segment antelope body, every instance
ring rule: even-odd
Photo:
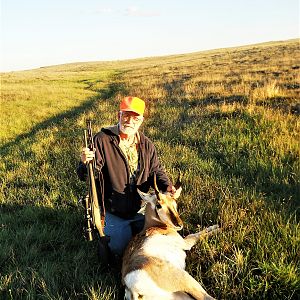
[[[122,268],[122,281],[125,286],[125,300],[132,300],[141,299],[145,300],[198,299],[212,299],[195,279],[185,271],[185,266],[186,250],[190,250],[200,238],[216,230],[219,226],[215,225],[195,234],[191,234],[184,238],[180,236],[177,231],[181,229],[183,224],[178,214],[176,200],[180,196],[181,188],[179,188],[173,196],[166,194],[161,194],[156,189],[156,194],[146,194],[139,191],[142,198],[145,203],[145,225],[143,230],[131,240],[124,254]]]

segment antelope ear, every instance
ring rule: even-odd
[[[173,197],[175,199],[179,198],[180,195],[182,191],[182,187],[179,187],[174,194]]]
[[[138,189],[137,190],[143,201],[147,202],[145,203],[149,202],[153,202],[156,198],[156,195],[154,194],[148,194],[143,192]]]
[[[176,189],[177,190],[181,187],[182,183],[181,184],[182,176],[181,172],[180,171],[176,182],[174,186]]]
[[[161,197],[161,194],[157,186],[156,178],[156,174],[154,174],[154,188],[156,196],[156,197],[159,201]]]

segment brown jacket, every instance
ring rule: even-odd
[[[137,188],[146,193],[154,182],[154,174],[156,174],[157,184],[158,188],[164,192],[167,188],[170,182],[166,174],[159,161],[156,150],[153,144],[143,133],[139,133],[140,137],[139,150],[139,165],[135,185],[130,185],[130,173],[128,163],[119,146],[119,137],[112,128],[102,128],[101,131],[94,136],[94,142],[96,150],[95,156],[96,160],[97,184],[97,188],[99,197],[99,201],[105,204],[105,209],[114,214],[123,218],[131,218],[140,209],[141,199],[137,192]],[[86,180],[86,166],[80,162],[77,173],[81,180]]]

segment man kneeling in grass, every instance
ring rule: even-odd
[[[83,148],[81,154],[81,160],[77,172],[80,179],[85,181],[87,173],[86,163],[95,158],[97,178],[96,181],[97,191],[102,208],[101,210],[105,215],[105,223],[104,234],[110,237],[109,248],[116,256],[121,256],[132,236],[137,233],[143,228],[144,222],[144,215],[138,213],[141,205],[141,199],[136,189],[138,189],[144,192],[148,192],[149,188],[154,186],[154,177],[155,175],[158,188],[163,192],[167,192],[175,193],[176,190],[170,181],[159,161],[155,147],[153,144],[139,129],[144,120],[145,102],[137,97],[125,97],[120,104],[120,110],[118,113],[118,124],[110,127],[104,128],[94,136],[95,153],[88,148]]]

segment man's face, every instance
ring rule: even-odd
[[[121,132],[129,136],[133,135],[136,133],[143,122],[143,116],[138,114],[134,112],[120,111],[119,114],[119,127]]]

